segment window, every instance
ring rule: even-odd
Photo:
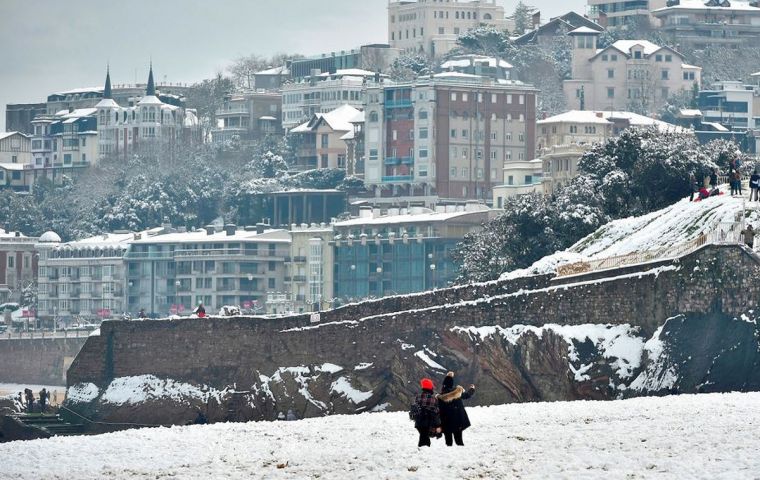
[[[607,69],[607,78],[611,79],[615,77],[615,70],[613,69]]]
[[[491,160],[496,160],[497,158],[497,153],[496,151],[492,151],[491,150],[490,155]]]
[[[270,289],[274,289],[276,286],[275,279],[273,278],[269,278],[268,281],[268,288]]]
[[[669,88],[667,87],[663,87],[661,90],[661,96],[663,99],[667,99],[669,96]]]
[[[605,62],[609,61],[608,60],[608,56],[607,54],[603,54],[601,57],[601,60]]]
[[[512,104],[512,94],[507,94],[507,102],[508,104]]]
[[[423,109],[418,112],[418,118],[421,119],[427,119],[428,117],[427,111]]]
[[[467,100],[468,102],[468,93],[464,92],[462,94],[462,101],[466,102]]]
[[[8,258],[8,263],[7,261],[8,267],[9,268],[14,268],[15,266],[15,256],[8,255],[10,256],[6,257]]]
[[[469,169],[463,167],[461,170],[461,176],[464,178],[468,178],[469,174]]]
[[[667,70],[662,70],[661,73],[661,79],[664,80],[668,80],[669,78],[669,71]]]
[[[70,154],[64,154],[63,157],[63,161],[64,165],[70,165],[72,162],[72,155]]]
[[[665,55],[665,61],[668,62],[672,62],[672,55]]]
[[[571,125],[569,128],[570,133],[573,134],[577,133],[577,126],[575,125]]]
[[[521,94],[522,95],[518,95],[518,101],[520,105],[522,105],[524,104],[525,96]]]
[[[445,30],[444,27],[439,27],[438,29],[438,33],[441,35],[445,34]]]
[[[508,149],[505,153],[505,160],[510,161],[511,161],[512,157],[512,152],[509,150]]]
[[[457,168],[455,167],[451,167],[450,172],[450,176],[455,178],[457,175]]]
[[[521,144],[522,143],[526,140],[525,139],[524,133],[519,133],[518,136],[518,140]]]
[[[657,54],[655,59],[657,63],[658,62],[662,62],[663,58],[664,57],[660,54]]]
[[[375,149],[369,149],[369,160],[377,160],[378,158],[378,149],[374,148]]]
[[[457,136],[457,130],[452,128],[450,134],[451,138],[456,138]]]
[[[498,94],[491,94],[491,103],[497,103],[498,96],[496,95]]]
[[[612,54],[610,57],[610,61],[617,61],[618,59],[618,58],[617,54]]]
[[[642,57],[642,52],[637,50],[633,52],[634,59],[641,59]]]
[[[398,138],[398,134],[397,130],[392,130],[392,138],[395,142]]]
[[[372,111],[371,113],[370,111],[369,120],[371,122],[378,122],[379,117],[377,112],[376,111]]]
[[[428,137],[428,129],[426,128],[420,128],[419,131],[419,139],[427,139]]]
[[[614,96],[615,89],[612,87],[607,87],[607,98],[614,98],[615,94]]]
[[[513,185],[514,183],[514,179],[512,175],[511,175],[509,176],[508,177],[508,185]]]
[[[463,129],[461,133],[462,138],[467,138],[468,136],[468,131],[469,130]]]
[[[496,168],[492,168],[491,171],[490,179],[492,180],[496,180],[498,179],[497,174],[497,170]]]
[[[477,180],[478,179],[482,179],[483,177],[483,169],[481,168],[477,168],[476,173]]]
[[[456,92],[451,92],[450,98],[452,102],[457,100],[457,96]]]
[[[419,150],[419,158],[427,158],[428,156],[428,150],[425,148]]]

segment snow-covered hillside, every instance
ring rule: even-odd
[[[703,234],[708,234],[723,226],[736,222],[743,217],[756,228],[760,227],[760,219],[756,205],[746,202],[746,198],[724,195],[697,202],[691,202],[686,198],[670,206],[643,216],[626,218],[613,221],[603,226],[593,233],[585,237],[569,248],[538,260],[530,267],[501,275],[503,280],[528,275],[554,272],[559,265],[582,261],[657,250],[681,245],[697,238]]]
[[[61,438],[0,444],[0,478],[18,479],[165,478],[200,479],[233,478],[349,478],[353,479],[424,478],[755,478],[760,470],[760,457],[757,453],[760,393],[733,393],[644,398],[621,401],[517,404],[468,409],[473,426],[464,433],[465,447],[446,447],[442,440],[434,441],[431,449],[416,448],[416,433],[405,413],[376,413],[273,423],[263,422],[133,430],[97,436]]]

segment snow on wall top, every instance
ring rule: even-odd
[[[722,222],[734,222],[738,216],[742,216],[744,205],[742,199],[728,196],[712,197],[702,202],[690,202],[686,199],[658,211],[638,217],[632,217],[612,221],[570,247],[568,251],[582,255],[587,258],[601,258],[651,250],[678,245],[696,238],[713,230],[716,224]]]

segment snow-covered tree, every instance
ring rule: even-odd
[[[535,7],[527,5],[520,0],[517,4],[513,13],[508,18],[514,22],[514,30],[512,33],[516,35],[521,35],[530,30],[532,26],[532,16],[536,9]]]
[[[247,165],[247,169],[253,173],[257,178],[278,178],[287,172],[288,168],[287,164],[281,156],[277,155],[270,151],[268,151],[263,154],[254,156],[253,160]]]
[[[497,56],[501,58],[510,57],[513,53],[514,47],[510,41],[507,32],[492,26],[486,25],[481,25],[469,29],[457,38],[457,43],[458,49],[456,54],[467,53],[484,55],[489,56]]]
[[[397,81],[406,81],[413,80],[420,76],[427,75],[433,72],[433,66],[431,60],[422,53],[406,52],[398,56],[391,64],[389,74],[392,80]]]

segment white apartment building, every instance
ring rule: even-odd
[[[496,208],[503,208],[506,199],[514,196],[532,193],[543,193],[542,179],[543,171],[542,159],[535,159],[527,161],[518,161],[505,164],[504,169],[505,184],[493,187],[493,206]]]
[[[713,122],[736,129],[760,129],[760,86],[748,85],[738,81],[715,82],[711,89],[699,91],[698,105],[701,112],[703,122]]]
[[[334,250],[331,244],[334,237],[333,225],[301,224],[303,225],[291,225],[289,232],[291,239],[291,250],[290,261],[286,262],[285,291],[285,297],[292,307],[291,311],[299,313],[329,308],[333,305],[334,289],[334,273],[335,267]],[[277,305],[273,302],[267,302],[268,313],[283,313],[282,309],[276,312]]]
[[[113,318],[126,311],[125,298],[125,269],[124,258],[130,242],[135,239],[133,233],[110,233],[62,244],[60,238],[55,232],[47,232],[41,236],[36,246],[39,256],[38,279],[38,317],[43,320],[70,323],[77,317],[90,320]]]
[[[430,56],[438,56],[446,54],[455,47],[457,37],[468,30],[481,24],[488,24],[503,30],[512,30],[511,25],[505,17],[504,7],[496,4],[495,0],[419,0],[415,1],[403,0],[394,0],[388,4],[388,37],[390,46],[406,51],[423,52]]]
[[[722,0],[674,0],[651,12],[659,22],[659,30],[675,44],[682,48],[704,49],[708,45],[735,48],[744,45],[754,46],[760,36],[760,4],[756,1]]]
[[[666,6],[667,0],[640,0],[624,1],[602,0],[588,0],[588,12],[591,19],[603,26],[612,28],[621,27],[630,23],[655,27],[659,24],[651,12]]]
[[[573,41],[571,79],[563,81],[563,86],[569,108],[581,110],[625,110],[655,113],[671,95],[681,90],[691,90],[695,82],[698,86],[701,81],[701,68],[685,64],[683,55],[670,48],[657,45],[645,40],[620,40],[604,49],[596,50],[599,32],[585,27],[581,27],[569,33]]]
[[[340,70],[333,74],[316,71],[310,76],[299,82],[284,85],[282,89],[282,125],[284,129],[290,129],[301,124],[309,119],[316,113],[327,113],[347,104],[357,109],[363,109],[364,97],[363,91],[367,84],[386,80],[388,76],[362,69],[346,69]]]

